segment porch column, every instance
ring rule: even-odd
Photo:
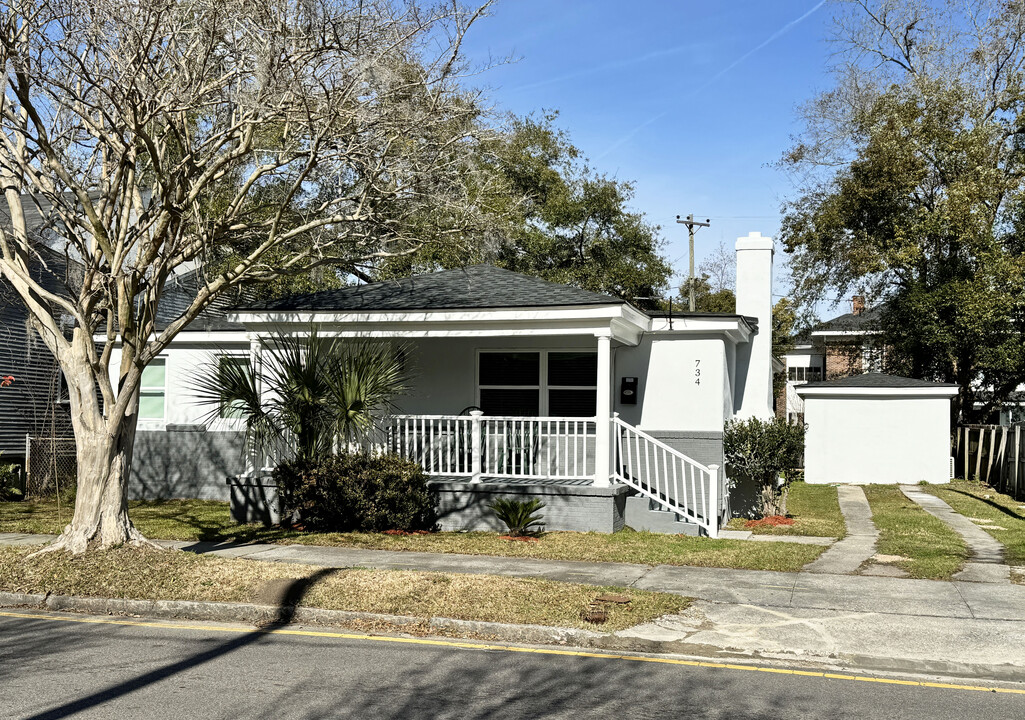
[[[611,389],[613,384],[611,361],[611,334],[605,334],[597,336],[596,421],[595,452],[595,472],[593,484],[599,487],[606,487],[610,486],[611,462],[611,449],[610,445],[611,429]]]
[[[262,475],[261,471],[266,464],[266,459],[263,455],[264,448],[258,446],[254,441],[250,440],[249,445],[246,449],[246,465],[245,476],[252,477]],[[255,334],[251,334],[249,338],[250,342],[250,371],[255,379],[258,391],[261,398],[263,390],[260,378],[262,377],[262,345]]]

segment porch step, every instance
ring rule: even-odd
[[[680,520],[679,515],[673,512],[662,510],[655,502],[644,496],[631,496],[626,498],[625,517],[625,524],[634,530],[670,534],[683,534],[696,537],[699,533],[699,526],[694,523]]]

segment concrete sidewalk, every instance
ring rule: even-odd
[[[625,641],[650,642],[668,652],[694,653],[713,657],[740,656],[816,663],[835,666],[1021,681],[1025,676],[1025,586],[917,580],[884,577],[735,570],[710,568],[579,562],[272,544],[235,545],[206,543],[164,542],[168,546],[202,554],[329,567],[366,567],[543,578],[588,584],[615,585],[673,593],[697,599],[687,611],[615,634]],[[0,534],[0,545],[26,545],[46,542],[51,536]]]
[[[161,541],[163,545],[201,554],[275,562],[301,563],[323,567],[358,567],[531,577],[588,584],[613,585],[673,593],[711,602],[783,608],[827,609],[836,611],[936,617],[1025,621],[1025,586],[933,581],[868,576],[791,573],[682,566],[603,563],[298,545],[205,543],[201,542]],[[0,534],[0,545],[41,544],[53,538],[45,535]]]

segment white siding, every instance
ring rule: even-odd
[[[805,480],[810,483],[907,483],[914,484],[924,480],[931,483],[945,483],[949,478],[950,432],[949,397],[805,397],[805,419],[807,426],[805,457]]]

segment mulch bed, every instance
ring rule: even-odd
[[[759,519],[753,520],[749,520],[744,523],[744,528],[770,527],[787,526],[793,525],[796,521],[792,518],[779,515],[769,516]]]

